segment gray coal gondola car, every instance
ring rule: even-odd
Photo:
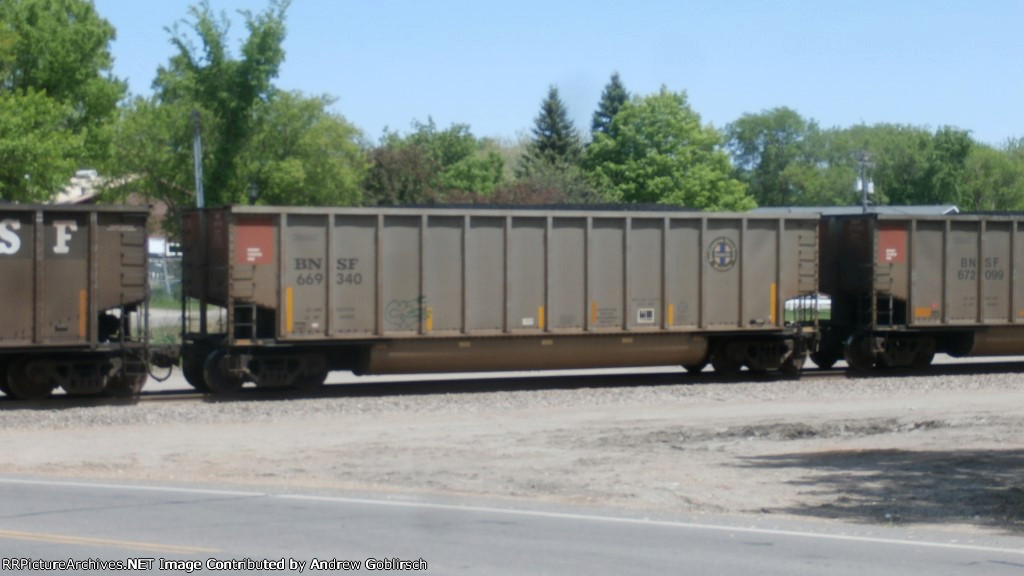
[[[1024,354],[1024,222],[1019,217],[967,215],[950,216],[864,215],[823,217],[821,239],[821,289],[832,297],[831,319],[822,323],[822,343],[813,358],[820,366],[829,366],[844,357],[854,369],[866,370],[878,366],[927,366],[937,352],[960,356]]]
[[[137,393],[147,378],[145,331],[132,328],[144,322],[148,283],[146,243],[148,208],[77,206],[36,206],[7,204],[0,206],[0,299],[4,304],[0,308],[0,388],[9,395],[29,400],[46,397],[59,386],[71,394],[92,394],[104,392],[120,395]]]
[[[366,374],[517,370],[681,365],[698,370],[710,362],[719,372],[735,372],[744,367],[797,373],[817,334],[807,307],[807,324],[786,320],[794,299],[812,298],[817,289],[817,217],[694,213],[543,210],[367,209],[229,207],[187,213],[184,222],[184,295],[199,302],[199,322],[185,325],[182,350],[184,375],[196,388],[231,392],[250,380],[260,386],[318,387],[332,369]]]

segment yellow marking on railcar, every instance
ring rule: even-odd
[[[770,300],[771,304],[770,317],[770,324],[774,326],[777,322],[777,283],[770,283]]]
[[[934,312],[932,308],[928,307],[915,307],[914,312],[915,318],[931,318]]]
[[[591,322],[596,325],[598,318],[598,304],[596,301],[592,301],[591,306]]]
[[[674,310],[674,304],[668,304],[667,322],[669,327],[672,327],[674,324],[674,319],[675,315]]]
[[[79,338],[83,340],[87,338],[88,322],[88,294],[86,290],[82,289],[79,293]]]
[[[75,545],[104,547],[181,554],[198,554],[219,552],[219,549],[201,547],[181,546],[147,542],[124,540],[93,538],[59,534],[30,532],[7,530],[0,530],[0,539],[5,539]]]
[[[286,287],[285,319],[286,333],[292,333],[294,325],[293,310],[294,312],[294,295],[293,287]]]
[[[544,306],[538,306],[538,328],[542,330],[545,328],[545,310]]]
[[[426,307],[425,312],[426,317],[425,318],[425,331],[429,332],[433,330],[433,318],[432,307]]]

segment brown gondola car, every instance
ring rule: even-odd
[[[147,299],[147,208],[79,206],[41,206],[0,204],[0,336],[0,386],[6,394],[23,399],[44,398],[59,386],[70,394],[108,393],[118,395],[137,393],[146,380],[145,333],[137,327],[144,322]]]
[[[813,358],[818,365],[827,367],[844,357],[854,369],[893,366],[927,367],[937,351],[955,356],[1024,355],[1024,278],[1024,223],[1019,216],[995,215],[915,216],[889,214],[842,215],[822,218],[821,247],[821,290],[833,297],[831,319],[822,323],[822,342]]]
[[[199,321],[183,325],[182,360],[186,379],[199,390],[233,391],[249,380],[259,386],[318,387],[332,369],[367,374],[681,365],[697,370],[709,363],[724,374],[746,368],[797,373],[816,336],[812,306],[802,309],[804,323],[786,319],[788,301],[804,299],[813,304],[817,287],[817,217],[648,211],[644,212],[566,210],[277,208],[239,206],[187,212],[184,222],[183,289],[187,319],[198,312]]]

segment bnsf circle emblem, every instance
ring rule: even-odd
[[[736,262],[737,254],[737,250],[735,245],[731,239],[721,237],[714,240],[710,245],[708,251],[708,258],[709,262],[714,269],[718,271],[726,271],[732,268]]]

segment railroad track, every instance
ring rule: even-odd
[[[375,397],[461,393],[476,393],[641,386],[695,385],[710,384],[733,384],[780,381],[785,379],[775,374],[757,374],[746,372],[735,378],[724,378],[709,370],[698,374],[689,374],[681,369],[677,372],[652,373],[648,372],[591,373],[579,375],[553,375],[543,372],[527,375],[468,378],[459,377],[449,380],[432,379],[358,383],[330,384],[315,392],[299,392],[288,389],[265,389],[245,388],[238,393],[229,395],[209,395],[186,389],[143,391],[138,398],[121,398],[57,395],[41,401],[27,402],[0,397],[0,409],[50,410],[82,407],[130,405],[142,403],[272,401],[316,398]],[[983,363],[947,363],[934,365],[925,370],[891,369],[862,373],[836,368],[826,370],[806,369],[800,380],[812,382],[821,380],[940,376],[956,376],[1024,372],[1024,362],[987,362]]]

